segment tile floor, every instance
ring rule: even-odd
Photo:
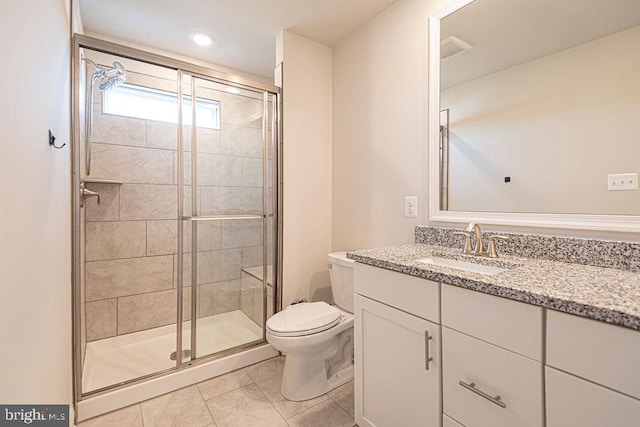
[[[353,381],[319,397],[305,402],[294,402],[285,400],[279,392],[284,364],[284,357],[277,357],[167,394],[78,424],[78,427],[110,427],[114,426],[141,427],[179,426],[190,427],[317,427],[354,427],[354,418]]]

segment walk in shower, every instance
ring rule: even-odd
[[[195,370],[210,377],[276,354],[265,341],[264,322],[278,308],[280,259],[279,171],[279,95],[278,88],[84,36],[75,36],[74,81],[74,350],[76,403],[90,402],[114,393],[121,397],[86,411],[79,418],[86,418],[122,405],[122,401],[145,398],[193,380]],[[122,398],[124,392],[154,380],[156,385],[152,393],[149,388],[138,397]],[[173,377],[186,372],[191,380]],[[157,385],[165,377],[167,385]]]

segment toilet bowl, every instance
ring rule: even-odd
[[[308,400],[321,395],[351,380],[353,375],[353,261],[347,259],[345,252],[329,253],[329,265],[332,291],[336,305],[330,305],[324,302],[303,303],[292,305],[268,319],[266,326],[266,336],[269,343],[275,348],[286,355],[281,392],[286,399],[296,401]]]

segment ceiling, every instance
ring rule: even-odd
[[[442,62],[441,73],[442,87],[446,88],[549,55],[640,25],[640,0],[477,0],[462,9],[444,18],[441,22],[441,40],[453,35],[472,45],[472,49]]]
[[[107,0],[78,0],[85,33],[92,35],[102,35],[175,53],[231,68],[272,80],[275,63],[275,40],[278,33],[284,29],[327,45],[332,46],[359,26],[381,12],[397,0]],[[207,48],[198,47],[190,40],[189,34],[194,31],[204,31],[214,36],[215,42]]]

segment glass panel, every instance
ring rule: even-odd
[[[87,189],[100,194],[100,206],[96,197],[87,197],[85,207],[83,308],[85,315],[81,326],[86,337],[82,392],[86,393],[176,367],[170,355],[176,351],[176,331],[177,301],[175,271],[177,259],[177,181],[176,175],[177,125],[152,117],[144,119],[107,114],[102,108],[105,92],[98,90],[99,81],[93,87],[92,107],[91,174],[83,178]],[[84,56],[106,70],[111,70],[116,60],[125,67],[127,83],[146,90],[176,93],[176,71],[86,49]],[[96,68],[88,62],[85,63],[89,84]],[[189,292],[185,296],[185,309],[188,313]],[[84,143],[81,155],[83,164],[86,147]],[[85,123],[80,123],[82,135]]]
[[[220,130],[204,129],[196,116],[196,135],[194,152],[195,166],[191,171],[196,190],[195,217],[191,222],[196,238],[195,276],[197,281],[196,296],[196,357],[217,353],[245,344],[263,340],[264,310],[263,274],[264,256],[264,155],[263,126],[264,102],[263,93],[245,90],[201,79],[195,79],[196,98],[218,103],[220,111]]]

